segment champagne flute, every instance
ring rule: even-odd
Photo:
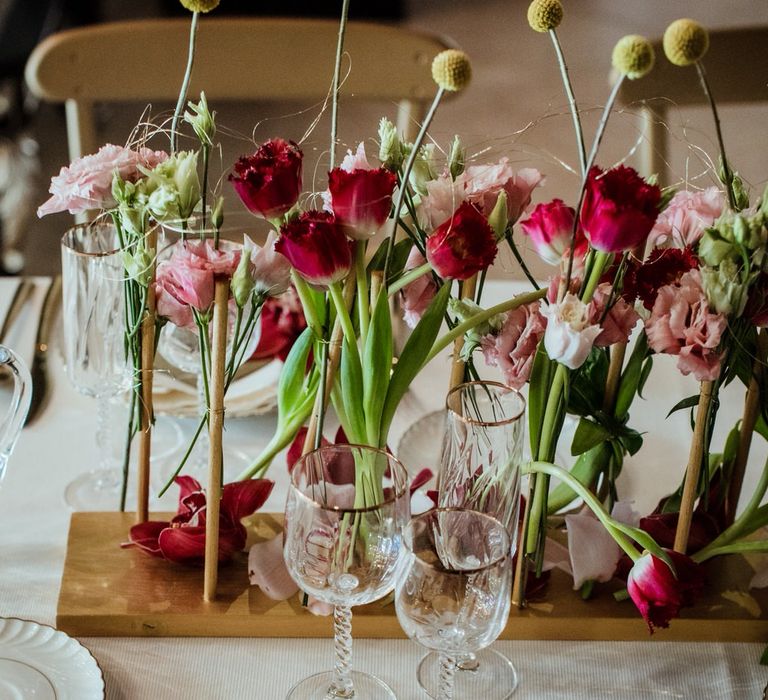
[[[457,659],[462,655],[476,652],[492,643],[502,631],[509,616],[512,573],[510,539],[506,528],[496,519],[472,510],[438,508],[414,518],[404,530],[403,541],[406,557],[395,589],[395,606],[399,622],[408,636],[439,655],[439,681],[434,697],[440,700],[452,700],[456,689]],[[456,697],[472,700],[483,698],[482,683],[472,684],[478,677],[468,677]]]
[[[410,501],[407,472],[401,463],[385,452],[371,447],[352,445],[334,445],[320,448],[302,457],[293,467],[285,514],[284,554],[290,575],[305,592],[334,607],[334,646],[336,654],[335,670],[306,678],[288,691],[288,699],[332,700],[338,698],[394,699],[395,695],[387,685],[373,675],[351,670],[352,635],[351,606],[368,604],[393,590],[400,557],[402,528],[408,522]]]
[[[512,555],[516,549],[520,495],[520,469],[523,449],[525,400],[517,390],[494,381],[477,381],[461,384],[450,391],[446,400],[446,414],[441,463],[438,479],[438,504],[442,507],[468,508],[491,515],[506,527],[510,537]],[[485,700],[503,700],[513,693],[518,683],[518,674],[510,660],[492,649],[485,649],[479,654],[471,653],[457,658],[456,690],[459,695],[467,695],[464,684],[470,684],[474,692],[480,693]],[[439,686],[440,670],[437,654],[428,654],[417,669],[419,682],[428,694],[435,698]]]

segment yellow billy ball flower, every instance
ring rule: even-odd
[[[469,58],[463,51],[452,49],[441,51],[434,59],[432,65],[432,76],[437,85],[447,91],[457,92],[463,89],[469,84],[471,77],[471,66]]]
[[[618,41],[613,50],[612,59],[613,67],[620,73],[633,80],[642,77],[652,70],[655,60],[655,55],[652,45],[646,38],[639,35],[627,35]]]
[[[528,22],[531,28],[538,32],[544,33],[556,28],[561,23],[563,16],[563,8],[560,0],[533,0],[529,6],[527,13]]]
[[[187,9],[192,12],[207,13],[219,6],[220,0],[180,0],[181,4]]]
[[[670,24],[664,33],[663,40],[664,52],[671,63],[680,66],[686,66],[694,64],[704,56],[709,47],[709,36],[707,30],[696,21],[689,19],[678,19]]]

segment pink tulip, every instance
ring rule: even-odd
[[[304,279],[315,287],[324,288],[345,278],[349,272],[352,262],[350,245],[348,240],[332,215],[326,212],[308,211],[301,214],[298,218],[283,225],[280,230],[280,236],[275,245],[275,250],[286,257],[294,268]]]
[[[666,550],[675,567],[674,573],[665,562],[654,555],[646,552],[634,563],[627,580],[627,589],[631,598],[647,623],[651,634],[657,626],[667,628],[671,619],[678,616],[681,607],[692,604],[693,600],[703,587],[703,575],[699,567],[689,557],[671,550]]]
[[[645,241],[658,216],[661,192],[658,186],[649,184],[639,176],[634,169],[621,165],[604,172],[596,166],[590,170],[580,218],[582,228],[592,247],[603,252],[615,253],[633,249]]]
[[[572,238],[575,213],[573,208],[566,205],[559,199],[555,199],[550,202],[537,204],[529,218],[521,221],[520,226],[534,247],[539,256],[546,262],[552,265],[558,265],[570,248]],[[580,260],[587,253],[588,243],[580,227],[576,234],[576,247],[574,253],[574,260]]]

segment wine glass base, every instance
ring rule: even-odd
[[[331,700],[335,698],[355,698],[359,700],[396,700],[396,696],[390,687],[373,675],[357,671],[351,671],[350,675],[354,686],[354,694],[350,696],[343,696],[330,694],[329,689],[334,678],[334,672],[325,672],[309,676],[292,687],[286,696],[286,700]]]
[[[463,669],[459,667],[455,675],[454,695],[458,698],[476,698],[484,700],[505,700],[511,697],[517,688],[519,681],[518,673],[510,660],[501,654],[491,649],[484,649],[475,654],[477,664],[474,669]],[[435,651],[425,656],[420,663],[417,672],[418,683],[430,698],[438,698],[438,693],[440,669],[439,656]]]
[[[65,502],[73,511],[115,511],[119,510],[122,481],[122,472],[118,469],[96,469],[80,475],[66,486],[64,494]]]

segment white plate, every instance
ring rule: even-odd
[[[104,683],[102,671],[92,654],[76,640],[53,628],[30,621],[13,618],[0,618],[0,700],[102,700],[104,696]]]

